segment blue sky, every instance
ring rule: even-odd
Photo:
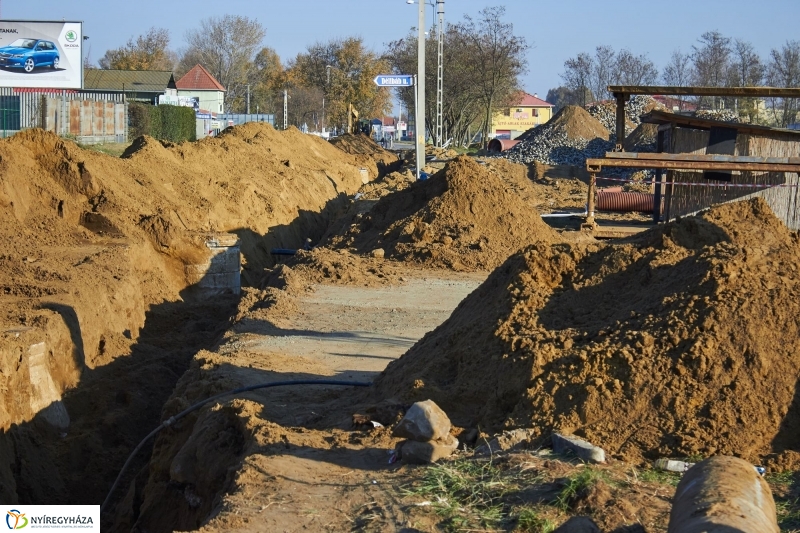
[[[544,1],[540,0],[445,0],[445,20],[460,21],[466,13],[475,18],[487,6],[506,6],[506,21],[514,23],[514,33],[525,37],[532,46],[528,54],[529,72],[522,79],[525,90],[544,97],[549,89],[559,85],[564,61],[582,51],[592,52],[597,45],[606,44],[616,49],[627,48],[636,54],[645,53],[661,71],[675,48],[687,51],[703,32],[716,29],[725,35],[750,41],[763,58],[788,40],[800,38],[800,0],[670,0],[657,2],[608,0],[587,1],[579,0]],[[360,36],[368,47],[380,52],[386,43],[403,37],[417,22],[417,7],[402,0],[292,0],[288,1],[202,0],[185,1],[155,0],[118,1],[114,0],[0,0],[0,14],[3,19],[46,20],[82,20],[93,60],[97,61],[107,49],[122,46],[130,37],[140,35],[153,26],[170,29],[174,49],[182,48],[185,31],[198,27],[200,19],[228,14],[239,14],[255,18],[268,29],[264,45],[274,48],[284,62],[302,52],[311,44],[341,37]],[[427,7],[425,17],[431,17],[433,10]]]

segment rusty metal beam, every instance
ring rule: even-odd
[[[608,86],[608,91],[615,95],[632,95],[636,94],[649,95],[677,95],[739,97],[769,97],[800,98],[800,88],[758,87],[689,87],[667,86]]]
[[[601,159],[586,159],[586,168],[591,173],[596,173],[601,171],[603,167],[628,168],[641,168],[687,170],[720,170],[766,172],[800,172],[800,164],[764,163],[759,163],[735,161],[717,161],[705,160],[693,161],[670,159],[654,159],[622,158],[612,159],[605,158]]]

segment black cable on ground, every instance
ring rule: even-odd
[[[182,418],[209,403],[223,397],[255,390],[273,387],[283,386],[306,385],[323,385],[346,386],[364,387],[372,385],[368,382],[357,382],[333,380],[294,380],[290,381],[273,382],[243,387],[218,394],[194,404],[188,408],[164,421],[144,438],[131,453],[121,469],[101,507],[101,514],[105,509],[120,481],[123,475],[136,455],[145,444],[153,437],[163,429],[169,427]]]

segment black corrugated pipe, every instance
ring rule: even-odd
[[[326,385],[362,387],[371,386],[370,382],[361,382],[330,380],[294,380],[287,381],[264,383],[240,388],[218,394],[196,403],[183,411],[169,418],[163,422],[146,436],[134,449],[124,464],[108,493],[101,507],[101,514],[105,509],[120,481],[124,473],[136,455],[145,444],[148,441],[163,429],[169,427],[182,418],[205,405],[222,397],[265,388],[283,386],[306,385]]]

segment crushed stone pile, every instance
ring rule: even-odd
[[[649,112],[653,110],[667,110],[662,104],[649,95],[632,95],[630,99],[626,104],[626,136],[630,135],[631,131],[641,124],[641,115]],[[587,105],[586,111],[599,121],[612,135],[612,140],[616,139],[616,101],[608,101],[598,102]]]
[[[729,109],[712,110],[706,109],[698,109],[692,115],[698,118],[714,120],[725,122],[736,123],[740,122],[737,113]]]
[[[610,131],[580,106],[566,106],[545,124],[528,130],[516,140],[520,142],[499,156],[514,162],[526,164],[536,161],[552,165],[564,164],[578,166],[584,166],[586,158],[601,157],[608,151],[613,149],[614,143],[610,141]]]
[[[622,243],[606,245],[537,244],[510,257],[437,328],[381,373],[374,388],[379,397],[411,402],[431,398],[447,412],[456,425],[486,429],[532,427],[541,444],[553,431],[572,433],[604,448],[612,456],[631,461],[661,457],[725,454],[756,461],[777,453],[797,457],[800,404],[796,398],[800,355],[796,348],[800,329],[800,244],[760,198],[716,207],[700,215],[671,222]]]
[[[465,155],[451,161],[446,168],[428,179],[381,199],[365,212],[357,212],[351,220],[339,224],[341,230],[323,242],[329,247],[350,249],[361,254],[370,254],[380,249],[386,258],[461,271],[492,270],[519,248],[534,242],[552,240],[556,234],[536,215],[533,187],[523,172],[503,172],[500,167],[486,167]]]

